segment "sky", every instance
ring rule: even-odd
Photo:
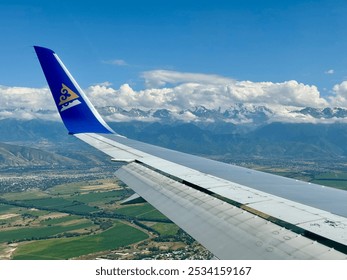
[[[96,1],[34,0],[0,0],[0,110],[20,108],[34,109],[51,107],[49,91],[32,46],[37,45],[53,49],[63,61],[77,81],[96,105],[111,105],[127,107],[161,108],[180,109],[200,105],[208,107],[225,107],[236,102],[305,107],[347,106],[347,0],[304,0],[278,1],[266,0],[160,1],[156,0],[140,1],[114,1],[100,0]]]

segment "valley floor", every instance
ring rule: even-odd
[[[61,169],[46,167],[14,167],[1,169],[0,178],[0,259],[211,259],[213,256],[199,244],[159,212],[147,203],[141,203],[129,205],[121,205],[122,201],[134,192],[114,177],[115,166],[111,164],[94,168]],[[344,162],[335,161],[331,162],[268,160],[263,159],[229,158],[224,156],[217,159],[236,164],[268,172],[347,190],[347,168]]]

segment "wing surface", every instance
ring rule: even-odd
[[[125,164],[116,171],[116,175],[136,192],[212,252],[218,259],[347,259],[347,192],[256,171],[191,155],[132,140],[115,133],[102,119],[57,55],[51,50],[40,47],[35,47],[36,52],[62,119],[69,133],[106,154],[116,161],[121,161]]]

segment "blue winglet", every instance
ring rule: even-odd
[[[70,134],[82,133],[86,133],[90,132],[95,133],[115,133],[105,122],[88,99],[84,93],[55,52],[49,49],[37,46],[34,46],[35,50],[49,86],[58,110],[65,125]]]

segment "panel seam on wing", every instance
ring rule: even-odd
[[[301,227],[297,224],[291,223],[278,218],[256,209],[250,206],[252,204],[244,204],[234,200],[230,198],[225,197],[205,188],[203,188],[193,183],[173,175],[165,172],[147,164],[139,160],[135,160],[135,163],[139,164],[155,172],[175,181],[183,184],[187,186],[219,199],[236,207],[244,210],[248,212],[289,230],[325,245],[331,248],[333,248],[343,253],[347,254],[347,245],[337,241],[328,238],[308,230]]]

